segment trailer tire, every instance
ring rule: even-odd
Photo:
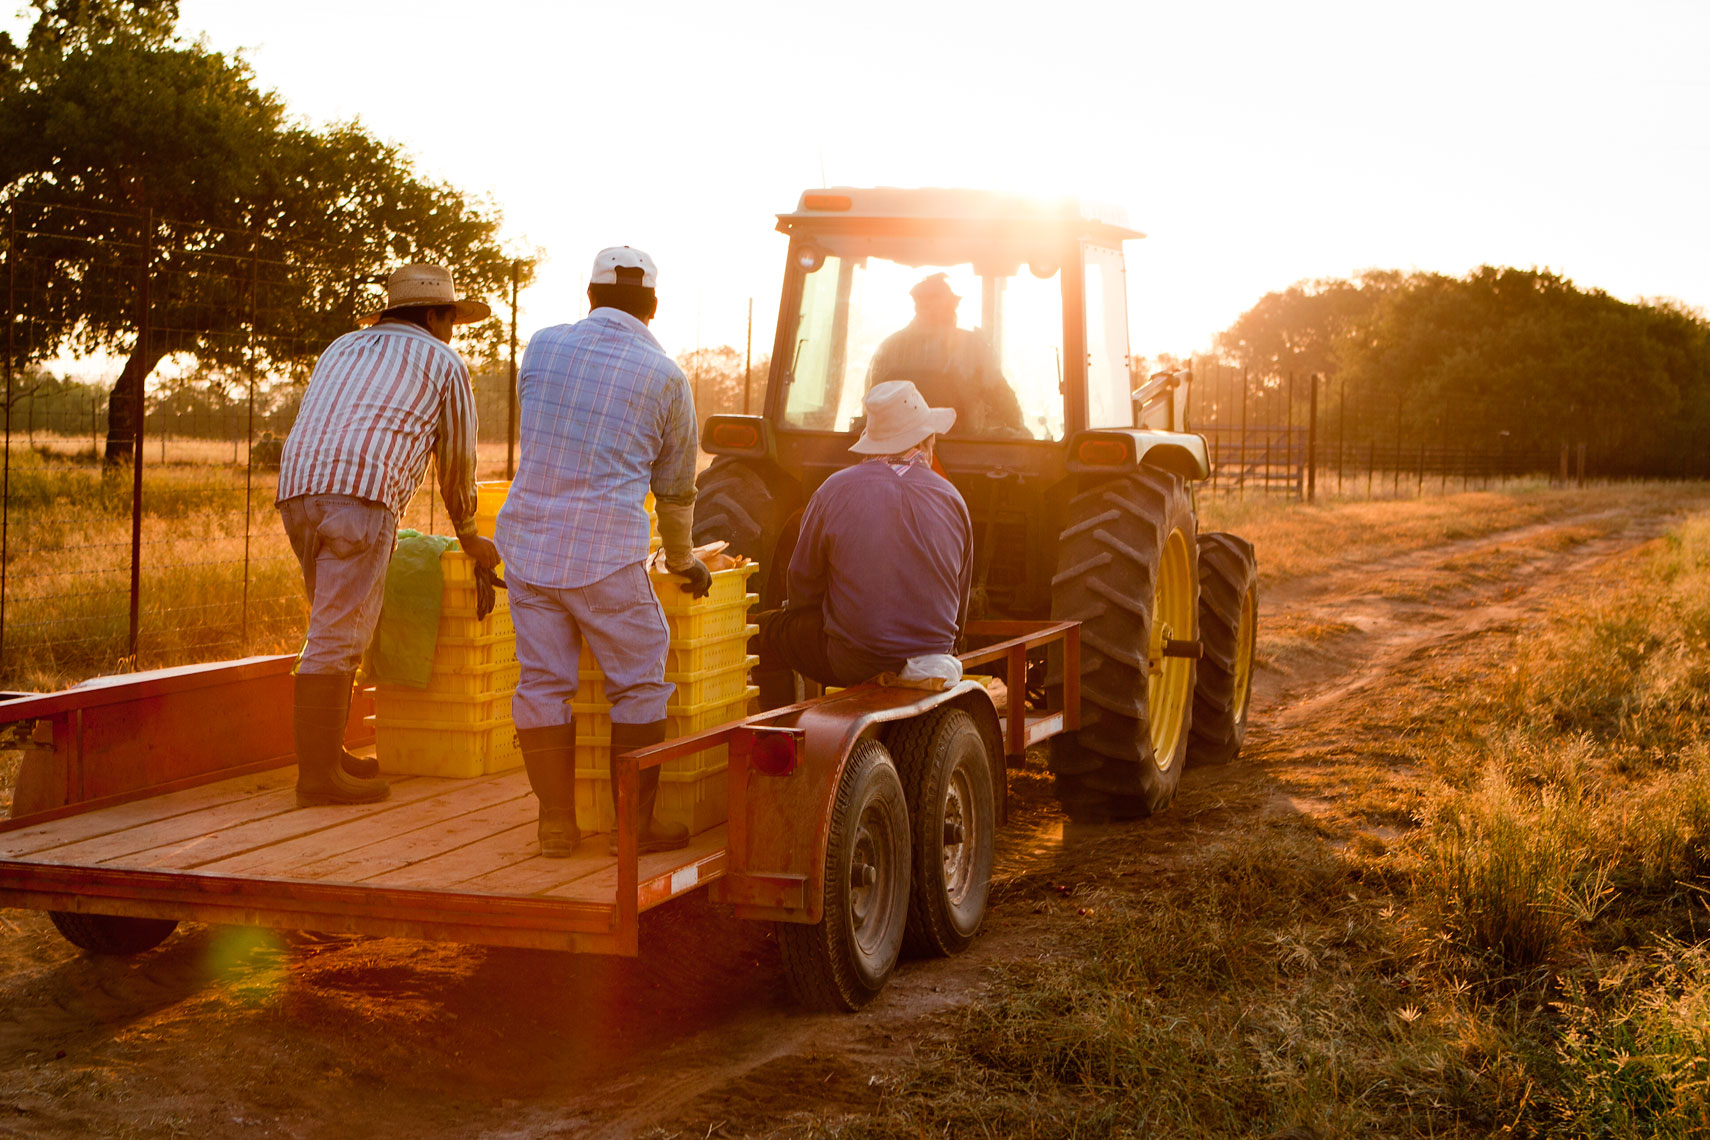
[[[179,924],[174,920],[56,911],[49,911],[49,918],[67,940],[90,954],[117,956],[133,956],[154,948],[167,938]]]
[[[1185,761],[1194,686],[1194,660],[1186,656],[1164,656],[1164,641],[1193,641],[1197,619],[1196,524],[1187,486],[1179,476],[1154,468],[1143,468],[1096,483],[1071,497],[1059,541],[1058,568],[1052,583],[1052,618],[1081,621],[1081,729],[1053,738],[1050,761],[1059,800],[1073,821],[1096,822],[1144,817],[1165,809],[1174,798]],[[1050,686],[1061,699],[1063,662],[1060,653],[1053,658]]]
[[[1210,533],[1199,537],[1200,637],[1202,652],[1197,669],[1188,756],[1191,765],[1227,764],[1238,756],[1244,742],[1251,693],[1257,618],[1257,574],[1255,550],[1248,541],[1228,533]]]
[[[985,740],[971,716],[961,709],[941,708],[895,726],[889,742],[904,785],[913,839],[911,886],[903,946],[906,953],[918,956],[949,956],[965,950],[978,932],[985,915],[993,861],[995,816],[993,778]]]
[[[816,1009],[854,1011],[866,1005],[884,988],[900,956],[909,900],[910,864],[908,812],[904,790],[888,751],[877,739],[867,738],[858,741],[841,775],[832,807],[824,869],[823,912],[818,924],[778,923],[777,932],[786,979],[793,997],[800,1004]]]

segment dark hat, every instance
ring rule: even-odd
[[[956,300],[961,299],[948,284],[947,273],[939,272],[924,278],[910,290],[910,294],[916,301],[937,298],[948,298]]]

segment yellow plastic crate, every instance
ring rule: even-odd
[[[509,718],[464,726],[391,721],[382,715],[372,719],[376,730],[376,754],[383,772],[388,773],[460,778],[467,778],[515,768],[521,765],[522,759],[513,724]]]
[[[425,690],[417,690],[402,686],[391,686],[412,693],[469,696],[512,693],[520,680],[520,664],[513,660],[496,664],[475,666],[450,665],[442,667],[437,663]]]
[[[675,639],[669,643],[665,669],[667,676],[703,672],[732,667],[747,660],[749,639],[758,633],[757,625],[748,625],[734,633],[691,640]],[[588,645],[584,641],[578,669],[583,676],[600,672],[600,667]]]
[[[442,609],[438,627],[438,637],[442,640],[449,638],[455,640],[494,637],[507,638],[514,642],[515,636],[514,625],[510,610],[507,606],[503,608],[496,607],[486,619],[476,619],[472,608],[460,613]]]
[[[749,686],[734,700],[714,701],[666,713],[666,737],[672,739],[696,733],[747,717],[748,702],[759,694],[757,687]],[[609,738],[611,726],[609,703],[574,700],[570,702],[579,738],[586,737],[591,740]]]
[[[437,726],[450,725],[467,726],[510,718],[512,692],[506,692],[460,695],[427,692],[401,686],[377,685],[375,695],[377,716],[398,723],[418,723]]]
[[[759,599],[748,593],[748,579],[758,571],[758,564],[750,563],[743,566],[712,572],[713,585],[710,592],[705,598],[695,599],[681,589],[684,579],[675,575],[657,572],[650,575],[656,593],[668,616],[674,618],[680,613],[731,606],[741,602],[754,603]]]
[[[453,548],[441,553],[441,570],[442,580],[446,586],[466,586],[473,588],[474,583],[475,561],[459,549]],[[504,568],[502,563],[495,569],[499,577],[503,578]],[[499,591],[497,595],[500,600],[504,599],[505,595],[503,591]]]
[[[683,611],[665,610],[671,640],[698,640],[702,638],[736,635],[748,627],[749,611],[758,599],[754,594],[736,602]]]
[[[726,822],[728,815],[728,778],[725,764],[693,774],[662,771],[653,817],[662,822],[683,824],[694,835]],[[611,832],[615,826],[615,814],[609,769],[602,767],[598,772],[577,770],[575,782],[577,825],[588,832]]]
[[[515,637],[511,634],[458,638],[445,636],[442,632],[436,644],[432,668],[435,674],[462,669],[516,663]]]
[[[734,701],[748,689],[748,673],[758,661],[758,657],[746,656],[733,665],[697,673],[666,673],[663,680],[677,687],[667,708],[669,712],[721,701]],[[576,700],[587,704],[610,704],[605,692],[605,676],[597,669],[584,669],[580,671]]]

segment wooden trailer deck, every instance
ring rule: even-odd
[[[618,871],[605,834],[586,837],[570,859],[543,859],[535,852],[536,803],[522,770],[469,779],[391,777],[392,797],[374,805],[297,808],[293,765],[32,823],[28,818],[0,826],[0,865],[5,866],[0,902],[40,909],[84,911],[574,950],[616,952]],[[687,849],[639,857],[637,909],[646,910],[718,877],[725,863],[725,827],[698,834]]]

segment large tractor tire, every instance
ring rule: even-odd
[[[178,924],[176,920],[55,911],[49,911],[49,918],[67,940],[90,954],[113,956],[134,956],[156,947],[173,932]]]
[[[1257,623],[1257,572],[1254,548],[1245,540],[1228,533],[1210,533],[1199,537],[1200,635],[1202,655],[1198,662],[1188,755],[1192,764],[1224,764],[1237,758],[1244,741],[1252,685]]]
[[[909,821],[904,790],[890,755],[881,742],[868,737],[857,743],[840,779],[834,799],[824,869],[822,918],[817,924],[778,923],[776,928],[786,978],[793,997],[802,1005],[816,1009],[853,1011],[866,1005],[884,988],[900,956],[909,904],[911,867]]]
[[[719,540],[730,542],[728,553],[749,558],[761,564],[761,609],[781,605],[784,576],[772,563],[779,543],[799,505],[787,487],[780,496],[753,465],[721,455],[698,477],[693,538],[696,546]]]
[[[1164,471],[1144,468],[1089,487],[1071,498],[1059,542],[1058,568],[1053,580],[1052,618],[1081,621],[1081,729],[1052,739],[1051,765],[1060,802],[1073,821],[1092,822],[1139,818],[1165,809],[1173,799],[1185,764],[1194,684],[1194,647],[1197,613],[1196,522],[1184,480]],[[1054,691],[1061,696],[1061,656],[1054,661]]]
[[[985,915],[993,861],[996,818],[993,776],[985,741],[972,717],[962,709],[942,708],[896,726],[889,743],[903,782],[913,834],[912,880],[903,949],[914,956],[948,956],[965,950],[977,933]]]

